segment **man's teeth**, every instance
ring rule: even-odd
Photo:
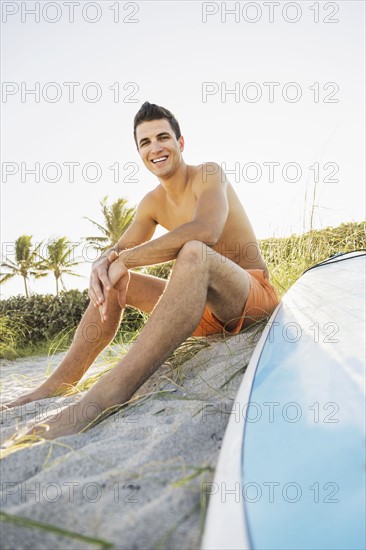
[[[161,157],[157,159],[155,159],[151,162],[155,163],[158,163],[163,161],[167,159],[169,157],[164,156],[166,157]]]

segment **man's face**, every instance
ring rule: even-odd
[[[174,132],[167,118],[140,123],[136,129],[136,138],[138,150],[145,165],[155,176],[165,178],[172,177],[182,161],[182,153],[184,149],[184,140],[182,136],[177,140]]]

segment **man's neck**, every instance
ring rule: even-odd
[[[171,200],[178,202],[180,197],[183,195],[186,185],[189,180],[189,167],[182,159],[182,161],[175,173],[173,175],[166,178],[158,178],[161,185],[164,189]]]

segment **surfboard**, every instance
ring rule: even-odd
[[[235,400],[226,431],[213,482],[205,486],[205,497],[209,500],[202,543],[203,550],[226,549],[294,550],[317,549],[365,549],[365,310],[366,256],[363,250],[337,255],[307,270],[284,296],[269,320],[254,351]]]

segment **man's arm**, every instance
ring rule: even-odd
[[[205,174],[205,181],[199,180],[197,187],[197,202],[195,211],[191,222],[185,223],[166,234],[158,238],[121,252],[117,263],[121,262],[130,268],[152,265],[169,261],[175,259],[183,245],[187,242],[193,240],[198,240],[208,245],[213,245],[219,240],[225,225],[228,214],[227,185],[225,176],[219,166],[214,174]],[[111,275],[115,269],[113,263],[110,269]]]
[[[137,209],[133,222],[120,238],[117,244],[103,253],[93,265],[90,278],[89,293],[89,297],[95,306],[99,305],[104,301],[107,292],[109,292],[113,286],[109,277],[109,268],[112,262],[117,259],[120,252],[126,249],[134,247],[150,239],[153,235],[155,231],[157,223],[154,218],[152,212],[152,193],[148,193],[141,201]]]
[[[169,261],[175,259],[185,243],[192,240],[199,240],[210,246],[215,244],[219,240],[225,225],[229,211],[227,195],[227,183],[225,175],[218,165],[214,165],[216,173],[205,174],[203,166],[200,179],[196,182],[195,191],[197,198],[196,208],[191,221],[181,225],[163,236],[137,246],[130,246],[119,254],[118,259],[112,258],[108,270],[109,284],[105,288],[105,292],[100,297],[98,304],[102,322],[107,321],[108,299],[109,289],[118,283],[118,289],[122,296],[125,291],[123,287],[123,281],[129,281],[125,274],[129,268],[152,265]]]
[[[125,291],[123,287],[123,281],[129,281],[125,274],[129,268],[151,265],[162,263],[175,259],[185,243],[192,240],[198,240],[210,246],[215,244],[219,240],[225,225],[229,211],[227,195],[227,185],[225,175],[219,166],[215,165],[216,173],[207,175],[198,181],[196,190],[197,194],[196,208],[191,222],[185,223],[166,234],[158,238],[137,246],[130,247],[120,253],[118,258],[110,264],[108,271],[109,281],[112,287],[119,283],[118,289],[122,296]],[[107,319],[109,285],[98,303],[102,323]]]

